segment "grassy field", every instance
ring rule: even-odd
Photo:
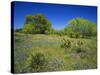
[[[69,38],[68,36],[49,35],[35,34],[34,35],[30,34],[15,33],[14,36],[14,42],[15,40],[14,49],[14,69],[15,73],[19,73],[34,72],[40,72],[53,71],[57,71],[74,70],[90,69],[94,69],[97,68],[97,42],[96,37],[86,38],[87,39],[83,38],[77,39],[73,38]],[[34,56],[39,53],[45,56],[45,61],[43,61],[42,65],[38,65],[43,67],[36,67],[38,66],[33,67],[31,66],[34,66],[34,63],[29,63],[33,60],[32,59],[34,60],[34,58],[31,58],[33,54]],[[64,48],[60,46],[63,44],[62,39],[63,38],[67,40],[71,41],[71,47],[67,48]],[[76,44],[79,42],[77,41],[81,41],[84,43],[81,46]],[[41,60],[41,57],[40,58]]]

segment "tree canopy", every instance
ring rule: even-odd
[[[78,34],[84,36],[91,36],[96,35],[96,24],[95,24],[92,22],[88,20],[81,18],[75,18],[73,19],[68,22],[68,26],[66,26],[64,30],[70,34]]]
[[[39,33],[44,34],[49,31],[50,31],[51,27],[51,24],[46,18],[43,14],[37,14],[33,16],[31,15],[27,15],[26,18],[23,28],[23,32],[28,33],[26,32],[33,33]]]

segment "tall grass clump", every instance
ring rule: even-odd
[[[62,43],[61,44],[61,48],[66,48],[64,49],[69,48],[71,47],[71,41],[67,39],[67,41],[64,37],[61,41]]]
[[[39,53],[35,53],[37,54],[32,54],[28,57],[27,61],[29,70],[31,72],[40,72],[45,71],[46,63],[47,65],[46,59],[44,55],[45,54]]]

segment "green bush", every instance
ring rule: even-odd
[[[86,58],[88,58],[89,53],[88,55],[88,49],[83,47],[76,47],[74,50],[75,54],[77,54],[81,59]]]
[[[32,54],[28,57],[27,61],[27,65],[26,69],[23,70],[23,72],[40,72],[53,71],[57,71],[63,68],[63,61],[61,59],[55,58],[52,60],[48,60],[47,62],[47,60],[43,54],[41,53],[35,53],[37,54]]]
[[[22,32],[22,29],[20,27],[19,29],[15,29],[15,32]]]
[[[82,36],[79,32],[73,33],[75,32],[71,32],[67,34],[70,36],[68,37],[73,38],[82,38]]]
[[[77,40],[77,45],[80,46],[84,45],[84,42],[80,40],[78,42]]]
[[[64,30],[66,31],[64,32],[70,33],[70,37],[75,38],[84,37],[89,36],[87,37],[92,36],[96,36],[97,32],[97,29],[96,24],[88,20],[81,18],[77,17],[79,18],[75,18],[69,21],[68,20],[68,24],[69,25],[65,26]],[[80,37],[80,35],[81,35],[81,36]]]
[[[82,52],[84,50],[80,47],[77,47],[75,50],[76,53],[78,54]]]
[[[84,46],[84,42],[82,40],[78,40],[76,43],[75,52],[79,54],[79,53],[83,53],[85,51]]]
[[[70,48],[71,46],[71,41],[67,39],[67,40],[63,38],[62,41],[61,48]]]
[[[29,67],[31,72],[38,72],[45,71],[46,64],[46,60],[45,56],[41,53],[36,53],[35,55],[33,54],[30,55],[27,61],[28,65],[28,67]]]

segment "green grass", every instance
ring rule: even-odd
[[[37,72],[35,71],[30,70],[30,67],[28,67],[28,63],[29,64],[27,60],[30,56],[31,54],[35,55],[37,53],[41,53],[45,56],[47,64],[44,67],[42,71],[39,72],[50,71],[55,71],[70,70],[74,70],[89,69],[93,69],[97,68],[97,47],[96,42],[97,44],[96,37],[88,38],[86,39],[85,37],[84,39],[80,38],[81,39],[70,38],[67,36],[61,36],[61,37],[57,35],[50,35],[34,34],[36,35],[29,34],[15,33],[14,38],[15,43],[14,48],[14,69],[15,73],[32,72]],[[63,38],[67,39],[71,41],[71,48],[61,48],[62,41],[61,41],[62,39]],[[77,41],[79,41],[80,40],[84,42],[84,43],[82,47],[83,52],[77,53],[77,50],[79,46],[77,46]]]

